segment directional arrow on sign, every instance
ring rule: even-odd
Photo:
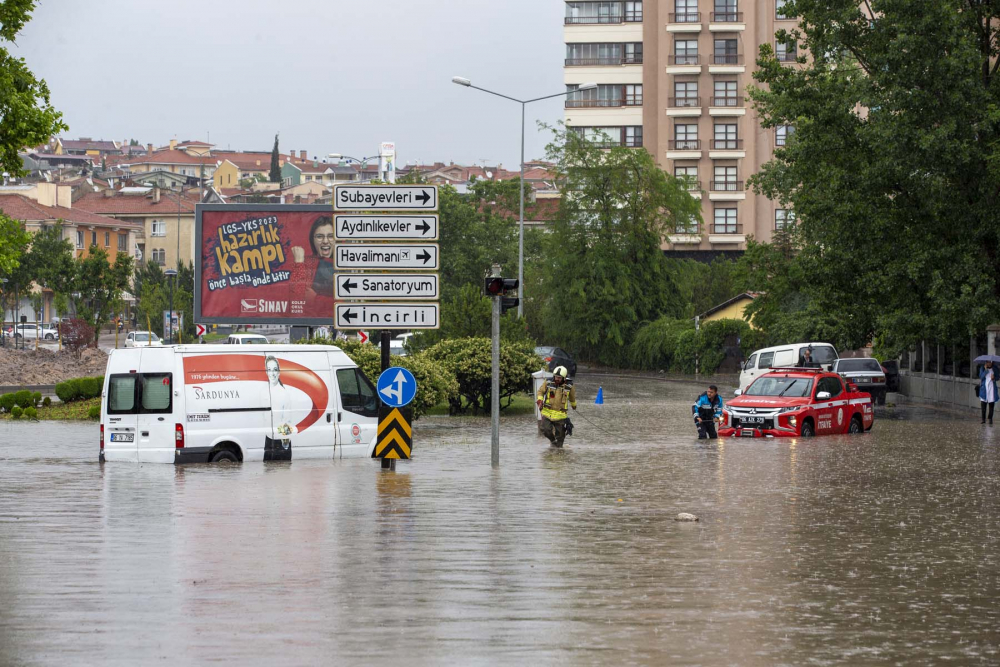
[[[431,199],[431,195],[426,192],[427,191],[422,191],[421,194],[416,196],[415,199],[422,202],[425,206]]]
[[[377,438],[377,444],[372,454],[372,458],[405,459],[410,459],[412,450],[412,430],[410,425],[409,410],[382,406],[379,411],[379,422]]]
[[[417,259],[420,259],[426,265],[428,261],[432,258],[432,255],[425,250],[424,250],[419,254],[417,255]]]
[[[362,344],[363,344],[367,342],[369,338],[368,334],[364,331],[359,329],[358,333],[359,339]]]
[[[358,284],[354,282],[349,278],[341,284],[341,290],[346,294],[350,295],[352,290],[356,289],[358,286]]]
[[[203,336],[206,332],[206,328],[204,325],[200,324],[196,324],[196,335],[200,337],[201,336]]]
[[[431,227],[425,219],[420,224],[416,226],[416,229],[420,230],[424,236],[430,231]]]
[[[394,398],[394,403],[400,403],[403,399],[403,385],[407,382],[404,373],[400,370],[390,385],[382,389],[380,393],[391,399]]]

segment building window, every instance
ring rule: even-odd
[[[572,91],[567,97],[566,108],[573,108],[620,107],[624,105],[641,106],[642,102],[642,85],[600,84],[596,89],[577,91],[578,85],[570,85],[566,87]]]
[[[788,19],[788,15],[785,12],[785,7],[787,3],[787,0],[776,0],[775,5],[775,16],[776,20],[783,20]]]
[[[76,249],[84,249],[85,245],[85,240],[84,231],[78,230],[76,234]]]
[[[675,65],[695,65],[699,64],[698,53],[698,44],[697,40],[676,40],[674,43],[674,55],[673,57]]]
[[[643,46],[641,42],[637,42],[633,43],[624,43],[624,64],[643,64]]]
[[[785,146],[788,138],[790,136],[794,133],[794,127],[790,125],[780,125],[776,127],[776,133],[775,142],[776,146]]]
[[[737,94],[737,81],[717,80],[714,83],[714,94],[712,106],[719,107],[734,107],[739,106]]]
[[[696,191],[700,190],[700,183],[698,180],[698,170],[697,166],[675,166],[674,171],[674,176],[684,182],[685,188],[689,191]]]
[[[117,249],[120,251],[127,251],[127,234],[117,234]]]
[[[742,18],[738,10],[737,0],[714,0],[714,11],[712,19],[715,22],[739,22]]]
[[[567,45],[566,66],[575,66],[620,65],[623,57],[624,45],[617,43],[574,43]],[[640,46],[640,63],[641,61],[641,44]]]
[[[714,42],[713,63],[719,65],[736,65],[740,63],[740,57],[738,54],[738,43],[736,39],[716,39]]]
[[[775,230],[780,231],[785,230],[795,225],[795,213],[790,209],[779,208],[775,210]]]
[[[630,0],[625,2],[625,11],[624,18],[625,22],[642,22],[643,18],[643,11],[642,0]]]
[[[152,263],[160,265],[165,265],[165,249],[153,249],[151,252],[151,259]]]
[[[104,243],[105,247],[109,248],[110,246],[110,232],[105,232],[105,236]]]
[[[736,150],[740,148],[740,140],[737,139],[737,124],[733,123],[718,123],[714,125],[714,135],[713,148],[716,150]]]
[[[675,0],[675,14],[672,22],[679,23],[699,23],[699,18],[697,7],[697,0]]]
[[[737,209],[734,207],[718,207],[714,209],[714,219],[713,232],[717,234],[734,234],[739,233],[739,227],[737,223]]]
[[[681,124],[679,123],[674,125],[674,150],[700,150],[698,139],[698,128],[697,124]]]
[[[643,88],[642,84],[629,84],[624,86],[624,102],[625,106],[641,106],[643,103]]]
[[[698,83],[695,81],[675,81],[674,86],[675,97],[673,106],[678,107],[695,107],[700,106],[698,95]]]
[[[95,247],[98,243],[98,234],[96,231],[92,231],[91,238],[92,240],[91,245]]]
[[[625,140],[624,145],[627,147],[642,147],[642,126],[625,126]]]
[[[795,62],[797,55],[797,45],[794,41],[788,42],[780,42],[776,42],[775,49],[776,57],[779,62]]]
[[[742,184],[737,179],[737,168],[734,166],[714,166],[714,178],[710,189],[714,191],[733,192],[742,190]]]
[[[678,219],[675,226],[675,234],[697,234],[700,232],[697,218],[694,215],[686,219]]]
[[[623,4],[619,1],[612,2],[566,2],[565,24],[606,24],[621,23],[623,19]]]
[[[165,221],[159,220],[152,220],[151,236],[166,236],[166,226]]]

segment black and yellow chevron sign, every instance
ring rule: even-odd
[[[410,459],[412,447],[412,432],[410,424],[411,410],[407,408],[392,408],[384,405],[380,407],[377,442],[372,458],[397,459]]]

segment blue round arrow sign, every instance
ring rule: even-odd
[[[404,368],[398,367],[391,367],[380,374],[377,383],[377,394],[384,404],[390,407],[402,407],[410,403],[415,396],[417,385],[416,381],[411,372]]]

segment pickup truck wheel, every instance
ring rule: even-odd
[[[849,427],[848,433],[853,434],[861,434],[864,430],[863,423],[861,417],[856,414],[851,420]]]
[[[235,463],[239,462],[237,457],[231,450],[225,449],[217,451],[212,457],[210,462],[214,463],[227,462]]]
[[[813,425],[811,421],[805,421],[801,428],[801,437],[814,437],[815,433]]]
[[[52,334],[48,334],[44,336],[45,341],[46,340],[54,340],[54,336]]]

